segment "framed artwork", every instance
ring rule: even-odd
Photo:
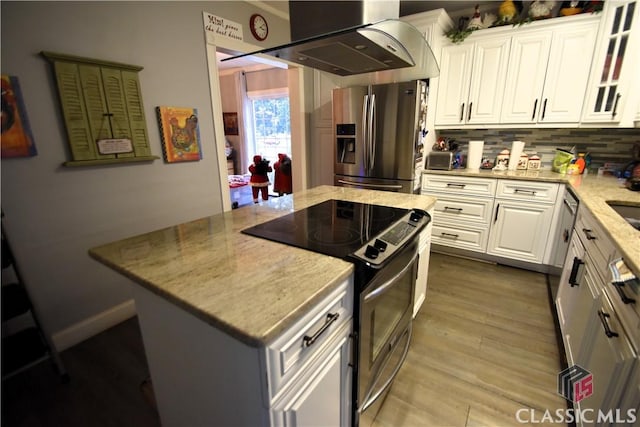
[[[238,135],[238,113],[223,113],[224,131],[225,135]]]
[[[3,158],[35,156],[37,153],[22,97],[17,77],[13,76],[1,75],[1,152],[0,156]]]
[[[169,163],[187,161],[197,161],[202,158],[201,147],[198,124],[197,109],[191,108],[160,106],[156,108],[162,141],[162,149],[165,161]]]

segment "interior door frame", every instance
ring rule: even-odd
[[[309,128],[307,117],[307,112],[313,104],[313,91],[305,91],[305,87],[312,85],[313,76],[300,67],[290,64],[288,72],[290,108],[291,114],[291,147],[293,192],[300,191],[308,188],[307,144]],[[228,184],[225,149],[225,140],[219,74],[216,56],[216,52],[218,48],[239,52],[247,52],[258,51],[260,47],[246,42],[224,38],[217,38],[205,31],[206,43],[206,57],[209,75],[209,86],[212,106],[216,152],[218,160],[222,202],[223,211],[229,211],[233,208]]]

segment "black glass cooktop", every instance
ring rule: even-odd
[[[405,209],[337,200],[326,201],[258,225],[242,230],[243,233],[298,247],[331,256],[343,258],[357,250],[386,228],[403,217],[409,211]]]

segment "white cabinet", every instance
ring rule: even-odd
[[[435,122],[435,126],[450,125],[456,126],[468,124],[486,124],[499,123],[507,67],[510,42],[510,37],[493,37],[444,47],[442,52]]]
[[[501,119],[501,123],[520,123],[524,124],[547,123],[579,123],[598,26],[598,21],[592,19],[586,22],[573,22],[549,29],[519,33],[512,38]]]
[[[554,29],[549,59],[546,74],[544,90],[541,99],[542,104],[539,118],[539,122],[552,123],[560,123],[579,122],[581,115],[584,97],[592,59],[598,25],[597,20],[573,25],[566,25],[563,29]]]
[[[518,35],[512,38],[509,60],[501,118],[501,123],[536,123],[539,114],[541,105],[541,96],[543,90],[551,40],[551,32],[537,32]]]
[[[437,198],[434,210],[433,221],[432,242],[438,245],[477,252],[485,252],[496,184],[496,179],[465,177],[431,174],[423,174],[422,194],[433,196]]]
[[[554,247],[554,241],[548,237],[555,229],[562,203],[559,184],[547,182],[462,176],[453,176],[448,174],[424,173],[423,178],[422,193],[436,198],[432,237],[432,243],[439,247],[452,248],[486,254],[490,256],[536,264],[549,264]]]
[[[335,338],[329,343],[316,360],[306,371],[286,392],[273,406],[271,413],[272,426],[308,426],[315,425],[338,426],[349,426],[351,405],[350,406],[352,373],[349,367],[350,349],[350,342],[349,337],[351,329],[348,324],[335,334]]]
[[[638,66],[640,59],[640,30],[640,5],[635,1],[617,1],[605,2],[601,27],[598,37],[598,43],[588,86],[582,122],[589,123],[620,124],[624,126],[633,126],[633,122],[636,111],[637,103],[640,99],[637,88]]]
[[[496,199],[495,213],[488,244],[487,253],[535,263],[542,263],[544,253],[548,238],[554,206],[552,205],[533,204],[508,200]]]
[[[589,420],[596,420],[600,413],[605,415],[606,426],[626,421],[630,409],[637,410],[640,404],[640,391],[637,352],[632,341],[638,339],[638,317],[624,324],[621,312],[626,309],[624,305],[616,307],[613,302],[617,296],[610,293],[611,275],[607,266],[617,255],[615,248],[605,232],[588,210],[580,206],[572,242],[561,279],[556,305],[569,366],[576,364],[592,375],[592,394],[573,404],[575,408],[590,416],[578,425],[595,425]],[[631,309],[629,314],[635,314]]]
[[[351,339],[353,308],[353,278],[349,277],[273,340],[263,346],[250,346],[140,286],[132,287],[162,426],[247,425],[276,425],[299,426],[317,423],[335,426],[350,426],[352,369]]]
[[[414,300],[413,317],[415,317],[425,300],[428,281],[428,272],[431,244],[431,235],[433,226],[432,222],[427,225],[426,229],[422,231],[419,238],[418,253],[418,269],[414,294]],[[432,208],[429,213],[433,221],[434,212]]]
[[[496,194],[493,220],[491,227],[487,249],[488,254],[539,264],[543,263],[547,249],[548,238],[552,225],[552,220],[557,209],[556,202],[559,184],[508,180],[499,180]]]
[[[593,375],[594,386],[592,395],[580,401],[579,406],[581,411],[591,410],[597,414],[598,410],[604,412],[615,411],[620,408],[620,402],[627,388],[637,388],[637,385],[627,383],[636,362],[636,354],[621,324],[606,295],[602,295],[589,313],[590,319],[589,341],[586,343],[584,360],[581,365]],[[583,425],[596,425],[584,421]],[[626,414],[621,415],[626,418]]]

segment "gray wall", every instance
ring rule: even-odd
[[[1,163],[2,206],[6,231],[29,290],[48,334],[55,334],[131,299],[128,281],[90,258],[86,252],[91,247],[151,230],[221,212],[222,206],[218,160],[216,154],[213,120],[203,25],[203,11],[244,23],[257,8],[245,2],[3,2],[1,6],[1,48],[2,74],[18,76],[38,153],[33,158],[3,159]],[[66,168],[60,165],[69,158],[64,127],[49,65],[38,53],[44,50],[144,66],[139,74],[152,153],[162,157],[155,107],[161,105],[196,107],[198,111],[203,160],[196,162],[165,164],[162,160],[139,164]],[[270,42],[279,41],[277,32],[283,21],[261,11],[271,21]],[[251,36],[245,23],[245,40]]]

